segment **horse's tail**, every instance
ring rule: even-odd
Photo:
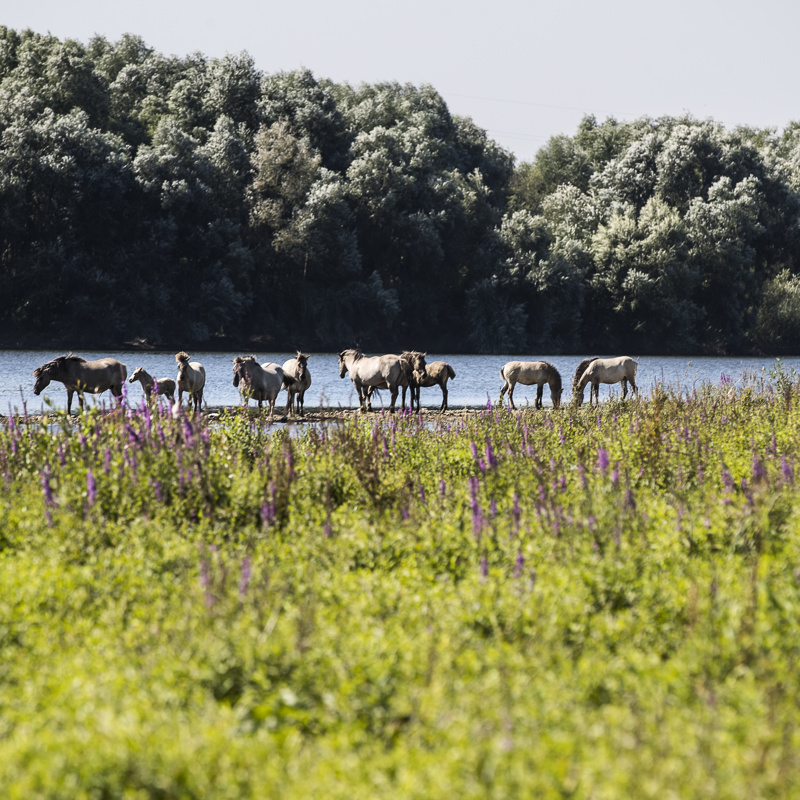
[[[453,368],[448,364],[446,364],[447,371],[450,379],[454,379],[456,376],[456,374]]]
[[[573,389],[578,385],[581,378],[584,373],[589,365],[599,357],[592,357],[582,360],[576,369],[573,379]]]

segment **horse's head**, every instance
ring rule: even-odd
[[[305,355],[298,351],[296,358],[296,379],[299,383],[305,380],[307,372],[307,364],[308,356]]]
[[[233,383],[233,387],[238,387],[240,382],[247,383],[249,379],[249,373],[246,367],[247,362],[255,361],[255,357],[236,357],[233,361],[233,370],[234,374]]]
[[[37,396],[49,385],[54,376],[57,369],[57,365],[55,361],[50,362],[37,368],[33,374],[36,379],[33,391]]]
[[[132,383],[141,380],[144,371],[142,367],[137,367],[129,379],[129,382]]]
[[[426,368],[426,353],[413,352],[411,362],[414,374],[416,380],[419,381],[427,377]]]
[[[556,390],[551,390],[551,397],[554,409],[560,408],[561,398],[563,391],[562,387]]]
[[[347,350],[338,353],[338,364],[339,368],[340,378],[344,378],[348,370],[346,360]]]

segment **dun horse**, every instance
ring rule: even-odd
[[[427,388],[439,385],[441,389],[443,397],[440,410],[446,411],[448,407],[448,391],[447,386],[448,380],[456,378],[456,374],[453,368],[447,363],[443,361],[435,361],[426,365],[426,372],[424,376],[418,376],[415,372],[415,379],[417,383],[417,406],[419,409],[419,397],[420,387]]]
[[[304,394],[311,384],[311,376],[307,364],[308,356],[298,352],[296,357],[288,360],[283,364],[284,384],[287,390],[287,403],[285,412],[288,416],[290,411],[304,416]]]
[[[404,375],[407,382],[410,393],[410,408],[413,412],[416,403],[416,409],[420,410],[420,391],[421,381],[424,381],[427,377],[426,353],[422,353],[418,351],[403,351],[400,356],[403,366]],[[405,397],[405,388],[402,393]]]
[[[591,384],[590,391],[590,406],[594,395],[595,401],[599,405],[599,383],[612,384],[621,382],[623,400],[627,395],[627,385],[629,381],[633,392],[638,395],[638,391],[635,380],[637,371],[637,362],[629,356],[604,359],[596,358],[586,359],[579,364],[576,370],[573,382],[573,393],[579,406],[582,404],[584,390],[587,383]]]
[[[504,381],[500,394],[501,401],[507,390],[511,409],[516,408],[513,398],[514,389],[517,383],[528,386],[537,385],[537,393],[535,403],[536,410],[542,408],[542,400],[544,384],[548,384],[554,409],[559,408],[562,392],[562,382],[560,374],[553,364],[545,361],[526,362],[518,361],[512,361],[505,364],[499,372]]]
[[[176,385],[172,378],[166,377],[156,380],[142,367],[137,367],[132,375],[129,379],[129,383],[140,382],[145,393],[146,398],[149,402],[154,394],[156,397],[163,396],[168,398],[170,403],[174,403],[174,397]]]
[[[399,388],[403,389],[402,407],[405,408],[405,395],[408,384],[407,366],[398,355],[388,354],[383,356],[366,357],[360,349],[348,349],[338,353],[340,378],[344,378],[348,372],[358,395],[360,408],[371,412],[370,394],[373,389],[386,389],[390,391],[391,401],[389,411],[394,412]]]
[[[97,394],[110,390],[114,397],[119,398],[122,394],[122,388],[127,376],[127,367],[116,359],[108,358],[92,361],[88,361],[80,357],[70,354],[65,356],[60,356],[37,368],[33,374],[36,379],[33,391],[37,396],[53,381],[58,381],[64,384],[67,391],[67,413],[71,413],[71,404],[74,393],[78,392],[80,410],[84,408],[84,392]]]
[[[258,401],[258,407],[262,408],[263,401],[267,401],[269,405],[269,418],[273,418],[275,404],[279,393],[283,387],[284,379],[284,371],[278,364],[270,362],[259,365],[254,355],[245,357],[236,357],[233,362],[233,386],[238,387],[246,406],[251,398]]]
[[[189,393],[195,413],[199,411],[202,401],[205,382],[205,370],[201,362],[189,362],[189,355],[181,350],[175,357],[178,367],[177,385],[178,389],[178,405],[181,405],[183,392]]]

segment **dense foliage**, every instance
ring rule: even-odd
[[[80,344],[139,339],[179,346],[255,337],[272,346],[332,349],[358,343],[367,349],[417,347],[443,350],[559,352],[624,348],[640,352],[790,351],[800,346],[798,192],[800,188],[800,128],[792,126],[779,135],[684,118],[601,123],[587,117],[574,137],[554,137],[530,163],[518,164],[469,120],[453,116],[435,89],[390,83],[354,87],[317,79],[308,70],[263,75],[246,53],[219,58],[162,56],[132,34],[112,43],[98,36],[86,44],[0,27],[0,334],[5,341]]]
[[[4,797],[305,798],[415,797],[736,798],[797,796],[800,771],[800,700],[797,677],[800,642],[800,506],[796,470],[800,460],[800,388],[795,377],[777,370],[771,379],[704,387],[684,396],[660,386],[645,400],[579,409],[516,412],[490,408],[463,418],[371,417],[306,428],[296,439],[237,409],[215,422],[131,408],[37,421],[12,418],[0,430],[0,789]]]

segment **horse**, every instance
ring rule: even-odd
[[[174,402],[174,395],[176,386],[175,382],[172,378],[166,377],[156,380],[142,367],[137,367],[129,379],[129,383],[140,382],[145,393],[146,398],[149,403],[153,394],[157,397],[164,396],[168,398],[171,404]]]
[[[372,389],[389,389],[391,397],[389,413],[394,413],[398,390],[403,388],[402,408],[405,408],[405,394],[409,384],[408,371],[409,365],[396,355],[390,354],[372,357],[366,357],[360,349],[348,349],[338,353],[340,378],[344,378],[348,372],[357,392],[361,409],[367,411],[372,411],[370,399]]]
[[[419,412],[420,406],[420,382],[425,380],[427,377],[426,353],[422,353],[418,351],[403,351],[400,356],[403,366],[403,372],[407,382],[410,393],[410,407],[413,412],[416,399],[416,407]],[[405,388],[402,393],[405,395]]]
[[[298,351],[297,356],[288,360],[283,364],[284,384],[288,394],[285,414],[289,414],[290,410],[304,416],[304,394],[311,384],[311,376],[307,366],[308,357]]]
[[[267,401],[269,405],[269,418],[273,418],[275,404],[279,393],[283,387],[285,375],[283,370],[278,364],[270,362],[259,365],[254,355],[244,357],[236,357],[233,361],[233,386],[239,388],[245,405],[249,405],[249,399],[257,400],[259,409],[262,408],[263,401]]]
[[[554,365],[545,361],[526,362],[514,360],[507,363],[500,369],[500,375],[504,382],[500,392],[500,401],[507,391],[510,404],[512,409],[516,408],[513,398],[514,389],[517,383],[528,386],[536,384],[537,392],[534,408],[542,409],[542,397],[545,382],[549,385],[552,403],[554,408],[559,408],[562,392],[562,382],[560,374]]]
[[[627,395],[627,385],[630,381],[633,392],[638,395],[638,390],[635,380],[638,366],[635,360],[627,356],[620,357],[604,359],[596,358],[586,359],[579,364],[576,370],[573,382],[573,394],[576,398],[579,406],[583,403],[583,395],[586,384],[590,382],[590,406],[594,395],[595,401],[599,405],[599,383],[612,384],[621,382],[623,400]]]
[[[411,384],[412,400],[411,406],[413,411],[413,403],[415,394],[418,411],[420,407],[420,389],[439,385],[442,391],[443,398],[440,410],[446,411],[448,406],[448,398],[447,381],[456,377],[454,369],[444,361],[436,361],[424,365],[424,369],[420,370],[417,365],[414,365],[413,380]],[[426,354],[418,354],[414,351],[410,351],[412,355],[428,355]]]
[[[177,405],[181,405],[183,392],[187,392],[190,396],[190,401],[193,405],[195,413],[199,411],[202,401],[205,382],[205,370],[201,362],[189,362],[189,356],[184,350],[176,354],[175,359],[178,364],[178,375],[177,379],[178,395]]]
[[[78,391],[79,409],[84,410],[84,392],[99,394],[109,389],[115,398],[121,398],[124,383],[127,377],[127,369],[124,364],[114,358],[105,358],[93,361],[88,361],[78,356],[70,354],[65,356],[60,356],[35,369],[33,374],[36,379],[33,391],[37,396],[54,380],[63,383],[67,391],[67,414],[71,413],[71,404],[74,393]]]

